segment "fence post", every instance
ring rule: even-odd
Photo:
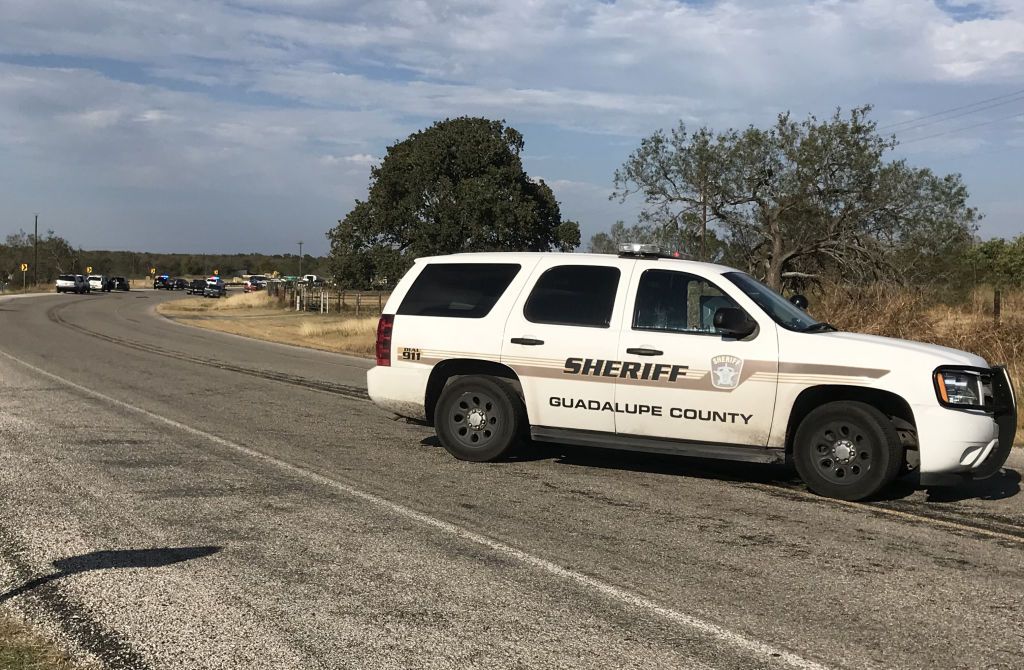
[[[361,299],[361,292],[356,292],[355,316],[359,316]]]
[[[994,321],[997,326],[1000,322],[1001,316],[1001,292],[1000,288],[996,288],[994,292],[993,309]]]
[[[378,290],[378,313],[382,313],[383,307],[382,292]]]

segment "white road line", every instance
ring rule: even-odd
[[[469,542],[479,545],[560,578],[577,583],[625,605],[656,615],[714,638],[737,649],[760,657],[766,662],[776,662],[803,670],[828,670],[826,666],[783,649],[759,641],[704,620],[660,604],[653,600],[599,579],[564,567],[553,562],[457,525],[418,511],[375,494],[364,491],[312,471],[185,424],[111,397],[37,367],[1,350],[0,355],[45,377],[92,397],[252,457],[266,462],[387,510],[393,514],[413,520]]]

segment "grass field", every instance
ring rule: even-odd
[[[84,666],[77,664],[56,648],[53,644],[29,630],[19,622],[0,614],[0,670],[81,670]]]
[[[225,299],[190,298],[164,303],[157,309],[162,314],[188,324],[219,331],[275,342],[299,345],[328,351],[365,356],[373,355],[378,316],[355,316],[347,314],[318,315],[281,309],[277,300],[264,293],[233,294]]]

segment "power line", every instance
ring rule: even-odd
[[[911,143],[930,139],[971,129],[988,125],[1001,121],[1018,117],[1024,117],[1024,112],[1016,112],[1013,114],[970,125],[952,129],[937,133],[904,141],[900,141],[899,145],[903,145]]]
[[[942,118],[934,119],[900,129],[898,132],[902,133],[945,122],[954,119],[984,111],[1009,104],[1024,101],[1024,95],[988,105]]]
[[[1024,94],[1024,89],[1023,89],[978,101],[968,104],[946,109],[916,118],[879,127],[878,130],[885,130],[911,124],[915,124],[923,120],[945,115],[954,112],[964,110],[1007,98],[1013,97]]]

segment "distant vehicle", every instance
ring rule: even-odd
[[[267,278],[263,275],[253,275],[244,283],[244,290],[246,293],[258,291],[265,289],[267,284]]]
[[[205,279],[194,279],[189,284],[187,288],[188,294],[193,294],[204,295],[207,283]]]
[[[167,286],[168,290],[183,290],[189,288],[189,281],[183,278],[177,277],[170,280],[169,281]]]
[[[130,291],[130,286],[128,280],[124,277],[110,277],[107,284],[111,287],[109,290]]]
[[[171,278],[167,275],[159,275],[154,278],[153,288],[155,289],[168,288],[167,284]]]
[[[105,291],[109,291],[106,280],[103,275],[97,275],[89,275],[87,280],[90,290]]]
[[[90,292],[89,284],[82,275],[64,274],[58,276],[56,283],[56,293],[72,292],[78,294],[86,293]]]
[[[314,274],[307,274],[302,277],[301,281],[308,284],[312,285],[316,284],[318,285],[324,283],[324,279]]]
[[[205,297],[212,297],[219,298],[226,295],[226,286],[222,279],[218,277],[206,279],[206,285],[204,293]]]

